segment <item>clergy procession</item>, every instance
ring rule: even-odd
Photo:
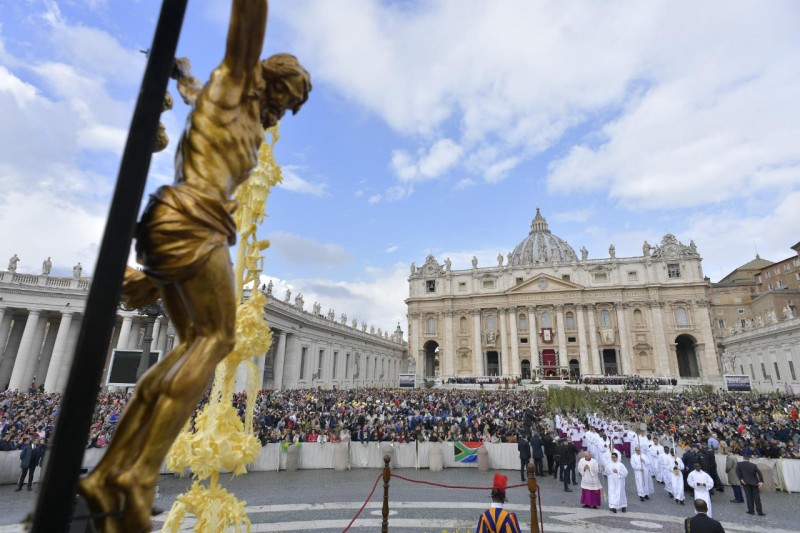
[[[757,466],[750,461],[751,454],[745,449],[742,462],[737,462],[734,456],[728,453],[726,444],[710,437],[707,442],[690,443],[683,449],[666,435],[653,435],[640,428],[638,432],[630,424],[603,418],[597,414],[587,415],[585,424],[580,418],[555,415],[554,423],[562,452],[560,463],[555,472],[564,482],[564,490],[570,493],[569,483],[576,484],[570,469],[569,455],[579,454],[576,470],[581,479],[580,502],[584,508],[598,509],[606,502],[611,513],[627,512],[627,482],[629,469],[621,459],[628,458],[636,493],[641,503],[656,497],[658,485],[662,485],[664,493],[678,505],[685,505],[687,487],[693,493],[693,499],[704,501],[703,511],[709,518],[713,517],[712,494],[724,492],[724,486],[718,477],[715,453],[729,455],[726,459],[726,475],[733,486],[734,498],[731,503],[743,503],[742,488],[747,493],[747,514],[755,514],[754,506],[760,516],[765,516],[762,510],[759,490],[763,484],[763,477]],[[737,474],[747,475],[746,484]]]

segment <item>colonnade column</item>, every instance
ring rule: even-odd
[[[650,311],[654,334],[655,355],[657,360],[657,374],[664,376],[674,374],[671,363],[665,334],[662,310],[661,311],[662,302],[655,300],[650,300],[648,304]]]
[[[169,325],[169,320],[163,317],[157,318],[157,322],[161,324],[159,328],[159,333],[157,337],[156,344],[156,349],[161,353],[160,358],[164,359],[163,358],[166,354],[167,341]]]
[[[529,339],[531,350],[531,373],[533,378],[534,373],[534,369],[539,368],[538,338],[538,334],[536,316],[536,307],[529,307],[527,310],[528,314],[529,332]]]
[[[511,372],[513,376],[517,377],[521,375],[519,349],[519,338],[517,326],[518,317],[516,307],[511,307],[509,316],[510,324],[510,337],[511,359]]]
[[[624,312],[627,305],[623,303],[615,303],[614,305],[617,317],[617,323],[620,339],[620,356],[618,362],[618,374],[625,375],[625,368],[630,365],[623,364],[623,361],[631,361],[631,354],[628,336],[628,330]]]
[[[66,346],[72,322],[73,312],[62,312],[62,316],[55,339],[55,343],[53,348],[53,352],[50,363],[44,383],[46,392],[57,392],[57,385],[64,360],[66,350]]]
[[[499,376],[508,376],[510,369],[510,350],[508,345],[507,332],[507,308],[498,308],[497,312],[499,319],[499,334],[497,337],[497,342],[501,357],[497,357],[500,364]]]
[[[158,342],[160,334],[161,328],[161,317],[157,317],[154,321],[153,326],[151,346],[152,351],[157,351]],[[165,355],[161,352],[158,359],[160,360]]]
[[[589,329],[588,333],[590,342],[591,351],[589,361],[590,372],[602,374],[603,372],[602,364],[599,360],[599,352],[597,340],[597,332],[595,318],[595,304],[589,304],[586,306],[588,317],[588,321]]]
[[[0,307],[0,360],[2,360],[4,354],[5,348],[5,342],[8,338],[9,331],[11,323],[11,316],[6,317],[5,315],[6,307]]]
[[[275,355],[273,371],[273,385],[275,390],[281,390],[283,383],[283,376],[285,360],[286,346],[286,333],[282,331],[277,333],[278,341],[277,350]]]
[[[46,336],[39,361],[35,371],[35,385],[37,388],[43,385],[45,381],[49,366],[51,362],[55,342],[57,333],[55,329],[56,324],[54,319],[49,321],[49,328],[47,328]]]
[[[481,375],[486,375],[486,370],[484,364],[484,360],[482,347],[481,328],[481,309],[476,309],[472,310],[473,320],[473,339],[474,343],[473,356],[473,364],[474,374]]]
[[[267,351],[256,358],[257,372],[256,381],[257,379],[258,390],[264,389],[264,374],[266,359],[268,352]]]
[[[127,350],[130,335],[132,327],[133,318],[130,316],[123,316],[123,319],[116,347],[117,350]]]
[[[14,321],[5,351],[5,355],[0,366],[0,388],[4,387],[8,384],[18,356],[19,348],[25,327],[25,323],[18,317],[14,317]]]
[[[58,370],[57,382],[55,386],[57,392],[63,392],[66,388],[72,364],[74,359],[75,351],[81,328],[82,316],[76,312],[72,317],[70,328],[65,333],[67,337],[61,366]],[[103,374],[101,382],[107,377]]]
[[[455,310],[445,310],[442,314],[444,321],[444,345],[440,359],[443,357],[443,361],[440,360],[440,369],[442,369],[440,377],[445,379],[454,376],[454,363],[455,355],[453,323],[455,315]]]
[[[577,304],[576,309],[578,333],[579,351],[580,351],[579,360],[580,368],[579,370],[581,374],[590,373],[589,364],[589,360],[587,350],[587,336],[585,326],[585,321],[584,317],[585,307],[581,304]]]
[[[566,344],[566,336],[564,314],[563,309],[563,305],[555,305],[556,317],[558,352],[559,356],[558,363],[561,366],[569,366],[569,362]]]
[[[36,362],[30,363],[30,355],[33,351],[34,347],[34,339],[39,321],[40,311],[36,310],[31,310],[28,314],[24,329],[17,354],[9,385],[9,390],[27,390],[28,384],[25,383],[25,376],[27,372],[27,365],[35,365]]]

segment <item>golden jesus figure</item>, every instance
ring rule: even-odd
[[[203,87],[188,72],[188,61],[178,59],[174,73],[183,98],[194,105],[175,157],[176,183],[159,189],[150,200],[137,229],[136,257],[144,267],[144,272],[128,269],[122,296],[129,305],[140,306],[161,296],[181,343],[141,378],[104,458],[90,475],[80,481],[79,491],[86,499],[99,527],[104,532],[150,532],[150,515],[159,469],[171,445],[207,389],[216,367],[230,352],[235,344],[235,292],[228,246],[235,242],[235,227],[231,214],[235,207],[230,196],[256,166],[258,149],[264,138],[262,129],[274,126],[288,109],[296,113],[307,99],[311,87],[310,76],[292,55],[279,54],[260,62],[267,17],[267,0],[234,0],[224,59]]]

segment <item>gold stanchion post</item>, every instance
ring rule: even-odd
[[[536,493],[538,489],[534,465],[529,463],[527,466],[527,479],[530,499],[531,517],[531,533],[539,533],[539,523],[536,498],[538,497]]]
[[[384,455],[384,462],[383,476],[384,486],[383,503],[382,512],[382,526],[381,533],[388,533],[389,500],[389,481],[391,476],[390,467],[390,463],[391,459],[389,455]]]

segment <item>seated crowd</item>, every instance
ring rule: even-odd
[[[254,427],[262,444],[281,442],[363,442],[382,441],[401,442],[434,441],[515,442],[518,433],[531,427],[545,432],[545,419],[552,419],[557,414],[586,418],[589,408],[607,418],[647,424],[648,432],[673,439],[684,446],[699,442],[722,443],[741,454],[746,451],[757,457],[797,458],[800,441],[800,397],[774,394],[688,393],[656,394],[644,391],[590,391],[585,394],[587,402],[584,406],[555,406],[544,389],[527,390],[367,389],[332,390],[302,389],[277,391],[262,390],[256,399]],[[23,436],[28,435],[49,439],[58,413],[60,396],[36,391],[0,391],[0,451],[18,449]],[[87,447],[104,447],[112,440],[115,427],[130,396],[119,393],[105,393],[98,398]],[[232,398],[234,405],[244,417],[246,398],[243,393]]]
[[[613,375],[609,376],[584,376],[581,381],[586,385],[624,385],[627,390],[659,390],[660,386],[677,386],[678,380],[674,378],[658,377],[647,377],[632,375]]]

